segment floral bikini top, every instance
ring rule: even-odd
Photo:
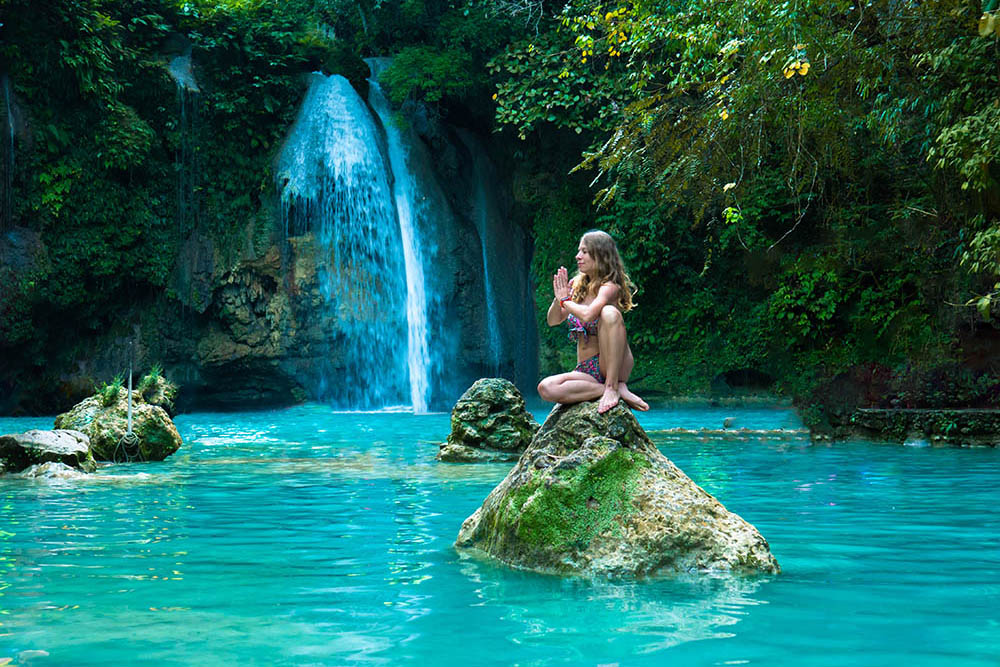
[[[567,318],[567,323],[569,327],[568,336],[570,340],[578,341],[582,333],[585,341],[591,336],[596,336],[598,332],[598,320],[588,322],[584,322],[574,315],[570,314]]]

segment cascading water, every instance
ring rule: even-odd
[[[291,133],[278,158],[277,173],[286,233],[297,236],[313,233],[317,250],[317,273],[321,293],[337,329],[327,354],[328,368],[319,369],[318,397],[340,407],[354,409],[377,409],[398,405],[414,397],[408,365],[407,285],[403,247],[387,166],[378,148],[379,134],[367,107],[344,77],[315,75]]]
[[[197,156],[195,148],[197,129],[199,87],[194,77],[190,53],[173,58],[167,67],[169,73],[176,82],[180,114],[179,123],[180,145],[175,164],[178,176],[178,197],[177,214],[178,234],[182,237],[198,225],[198,209],[196,198],[198,173],[197,164]]]
[[[495,174],[488,173],[488,167],[482,158],[482,149],[468,132],[459,132],[460,137],[472,156],[475,188],[473,203],[473,216],[480,239],[482,250],[484,293],[486,309],[486,338],[489,348],[490,372],[496,376],[501,375],[501,359],[503,359],[503,343],[501,333],[501,322],[494,283],[495,279],[491,266],[490,256],[500,244],[500,239],[493,237],[492,229],[496,224],[494,217],[497,207],[491,193],[486,187],[486,183],[495,182]]]
[[[429,399],[430,351],[428,345],[428,305],[421,244],[416,226],[417,218],[421,213],[421,198],[407,164],[407,153],[400,130],[393,121],[390,107],[377,81],[378,74],[385,62],[381,59],[367,59],[373,76],[369,80],[369,103],[381,121],[386,133],[387,152],[393,176],[393,192],[402,243],[406,276],[407,295],[406,302],[408,348],[407,361],[410,379],[410,397],[414,411],[418,413],[427,412]]]
[[[2,82],[7,130],[4,137],[2,209],[0,213],[0,231],[5,231],[13,226],[13,182],[15,151],[15,129],[13,109],[13,104],[8,76],[4,74],[0,78]]]
[[[534,327],[522,325],[534,320],[531,286],[527,279],[527,243],[521,230],[510,225],[500,197],[492,190],[500,180],[480,142],[468,132],[425,122],[417,109],[411,119],[416,125],[400,126],[377,80],[388,59],[370,59],[369,97],[367,106],[344,77],[315,74],[301,109],[277,161],[277,185],[281,195],[287,251],[299,259],[315,242],[322,308],[308,310],[300,322],[311,330],[317,323],[330,349],[320,351],[314,342],[304,353],[311,361],[296,372],[303,381],[314,375],[314,396],[346,409],[379,409],[406,404],[419,413],[452,402],[480,372],[491,371],[530,386],[536,379]],[[439,137],[452,144],[442,154],[428,148],[425,136]],[[295,289],[312,289],[297,263]],[[468,150],[454,144],[456,131]],[[481,248],[469,243],[479,233]]]
[[[537,330],[525,324],[534,320],[533,288],[528,278],[529,250],[523,233],[517,225],[512,225],[503,200],[496,186],[503,181],[493,164],[482,140],[474,132],[457,128],[456,132],[468,154],[469,162],[471,217],[481,242],[482,270],[485,312],[483,317],[484,339],[489,346],[481,358],[485,369],[497,376],[505,377],[524,387],[533,385],[537,376]]]

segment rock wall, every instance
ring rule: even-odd
[[[277,202],[264,200],[260,214],[224,238],[196,228],[181,244],[169,291],[143,296],[127,304],[107,304],[115,310],[115,326],[106,330],[69,332],[48,351],[42,372],[29,372],[5,359],[0,368],[0,414],[53,413],[65,410],[92,393],[95,384],[127,372],[130,341],[137,375],[156,363],[162,364],[164,375],[179,384],[178,409],[245,409],[290,404],[311,398],[322,358],[331,360],[335,378],[346,355],[335,314],[322,307],[314,239],[310,233],[285,238]],[[480,139],[484,155],[476,158],[454,128],[430,118],[419,109],[411,109],[413,159],[434,210],[439,212],[428,229],[429,251],[440,269],[434,289],[440,294],[438,320],[444,323],[432,336],[431,344],[450,346],[432,400],[432,409],[447,409],[476,378],[494,373],[484,301],[483,247],[475,221],[476,191],[474,160],[487,158],[489,143]],[[504,224],[503,242],[493,252],[506,271],[498,288],[508,300],[503,321],[504,351],[499,371],[526,391],[537,381],[537,354],[529,274],[530,242],[524,230],[504,218],[504,203],[510,199],[510,180],[500,173],[489,186],[498,205],[498,224]],[[5,282],[30,280],[37,272],[43,280],[46,250],[38,235],[27,229],[0,240],[0,266]],[[0,306],[13,309],[18,304],[2,302],[7,290],[0,290]]]

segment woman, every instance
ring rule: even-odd
[[[590,231],[581,237],[576,258],[578,272],[571,282],[564,266],[553,277],[554,298],[547,312],[547,323],[553,327],[567,320],[570,327],[570,338],[576,340],[578,365],[573,371],[544,378],[538,385],[538,393],[544,400],[561,403],[574,403],[601,398],[597,412],[604,413],[623,400],[635,410],[649,410],[648,404],[628,389],[626,383],[635,362],[628,344],[622,314],[632,308],[632,285],[624,269],[616,244],[610,235],[601,231]]]

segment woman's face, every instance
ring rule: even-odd
[[[581,239],[576,256],[577,267],[580,272],[587,275],[591,275],[596,268],[596,264],[587,247],[584,241]]]

